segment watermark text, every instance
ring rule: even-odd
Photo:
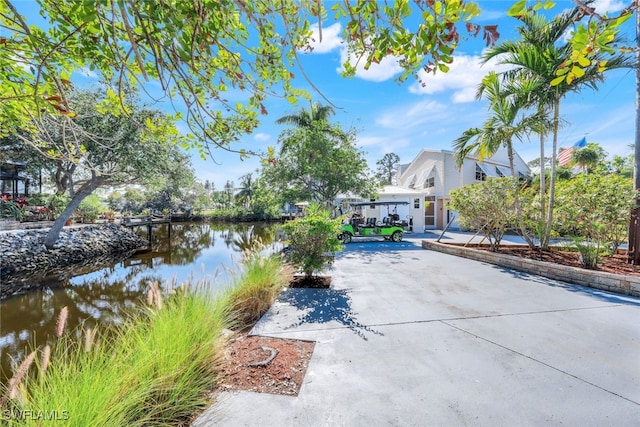
[[[0,419],[6,421],[10,420],[35,421],[60,421],[69,420],[69,412],[66,410],[3,410],[0,414]]]

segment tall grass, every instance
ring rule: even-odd
[[[134,314],[121,326],[113,330],[85,330],[83,338],[74,333],[65,333],[51,345],[38,350],[39,355],[30,358],[37,369],[26,376],[23,371],[10,397],[5,389],[0,406],[6,425],[42,425],[46,418],[64,420],[60,425],[79,426],[171,426],[188,425],[192,418],[210,403],[210,391],[218,379],[225,336],[224,329],[245,324],[269,307],[286,282],[288,270],[279,258],[258,253],[245,255],[242,273],[231,288],[218,295],[184,286],[162,293],[157,285],[150,286],[148,304]]]
[[[293,270],[291,266],[283,263],[281,257],[274,255],[269,256],[259,251],[244,253],[243,270],[241,276],[228,291],[224,297],[226,306],[230,308],[232,325],[236,329],[241,329],[256,322],[268,309],[281,291],[291,280],[293,276]]]

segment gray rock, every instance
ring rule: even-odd
[[[3,285],[0,290],[0,300],[16,293],[16,287],[23,287],[25,283],[19,278],[34,272],[45,273],[50,270],[68,267],[102,257],[130,253],[135,250],[147,246],[148,242],[133,231],[119,225],[110,223],[66,229],[62,230],[59,239],[52,250],[48,250],[44,245],[44,240],[48,229],[23,230],[0,233],[0,279]]]

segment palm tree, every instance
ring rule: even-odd
[[[571,164],[580,166],[586,175],[590,169],[592,172],[597,166],[606,156],[606,152],[595,143],[589,143],[587,146],[579,149],[574,149],[571,155]]]
[[[535,128],[546,122],[545,115],[538,113],[526,116],[523,108],[526,104],[526,98],[522,95],[527,93],[523,86],[529,81],[517,82],[509,81],[500,79],[497,73],[493,71],[483,78],[475,98],[480,99],[485,94],[490,104],[491,115],[482,128],[472,128],[467,130],[458,138],[453,143],[454,152],[458,166],[462,165],[464,158],[471,154],[476,155],[481,161],[485,158],[493,156],[501,147],[506,148],[512,177],[515,176],[513,138],[521,140]]]
[[[490,72],[483,80],[476,95],[477,100],[485,94],[490,104],[491,115],[482,128],[472,128],[465,131],[462,136],[456,139],[453,144],[454,154],[459,167],[464,161],[465,157],[472,153],[476,155],[480,161],[487,157],[491,157],[502,147],[506,148],[512,178],[516,176],[513,143],[514,138],[522,141],[524,137],[535,129],[543,128],[548,126],[548,120],[542,111],[526,116],[525,108],[529,94],[533,87],[530,80],[521,80],[513,81],[506,78],[501,79],[495,72]],[[513,179],[513,188],[517,222],[521,224],[520,205],[518,194],[518,181]],[[521,232],[523,237],[531,247],[535,246],[525,227],[520,226]]]
[[[248,173],[240,178],[241,181],[239,191],[235,194],[236,199],[243,203],[246,209],[250,205],[251,199],[252,199],[256,189],[255,186],[255,182],[252,178],[252,173]]]
[[[485,62],[496,57],[501,64],[509,64],[515,67],[503,73],[506,78],[529,80],[531,85],[538,86],[530,95],[528,107],[537,108],[539,112],[552,111],[552,131],[553,137],[551,161],[551,174],[549,186],[549,202],[547,208],[545,225],[540,244],[543,249],[548,248],[552,222],[555,191],[557,146],[558,132],[560,125],[560,102],[569,92],[577,92],[585,87],[597,89],[597,84],[604,80],[603,72],[599,68],[599,64],[606,58],[607,70],[634,66],[630,57],[620,54],[611,55],[599,49],[594,50],[590,57],[591,63],[583,69],[584,74],[569,84],[565,81],[553,86],[552,81],[557,77],[556,72],[569,58],[572,50],[571,45],[563,40],[564,35],[582,18],[582,12],[577,6],[548,21],[543,15],[531,10],[524,12],[519,18],[523,24],[520,28],[521,40],[504,42],[488,50],[483,57]],[[544,158],[544,140],[547,133],[543,131],[540,135],[541,163]],[[541,170],[541,196],[543,200],[545,190],[543,178],[545,172]]]
[[[313,128],[317,128],[319,123],[327,123],[327,126],[323,126],[322,128],[324,132],[331,134],[333,133],[333,129],[328,124],[329,117],[335,114],[335,110],[330,106],[326,106],[319,103],[312,103],[309,110],[303,108],[296,113],[283,116],[276,120],[276,124],[286,124],[291,125],[297,128],[309,129]],[[280,153],[286,152],[289,148],[287,144],[283,142]]]
[[[329,119],[335,112],[332,106],[325,106],[319,103],[312,104],[309,110],[302,109],[296,113],[284,116],[276,120],[276,124],[288,124],[299,128],[310,127],[313,122],[320,121],[325,121]]]

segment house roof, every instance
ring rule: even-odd
[[[430,154],[443,154],[453,156],[454,152],[450,150],[438,149],[431,149],[423,148],[409,164],[402,165],[399,169],[399,177],[401,177],[407,173],[411,166],[417,163],[421,163],[420,160],[422,156]],[[494,155],[486,158],[481,163],[486,164],[499,165],[505,168],[505,170],[509,170],[507,176],[511,176],[510,169],[508,163],[507,152],[505,148],[500,148]],[[532,174],[528,165],[522,159],[515,149],[513,152],[516,166],[516,172],[522,172],[528,175]],[[469,160],[479,162],[479,159],[474,155],[468,155],[464,158]],[[492,171],[490,176],[498,176],[497,172]],[[410,182],[410,180],[405,179],[404,182]],[[414,173],[415,168],[410,172]],[[420,185],[417,181],[415,185]],[[412,175],[406,175],[410,177]]]
[[[408,188],[405,188],[397,186],[388,185],[383,187],[383,188],[379,193],[380,196],[387,195],[420,195],[424,193],[420,191]]]
[[[482,162],[476,162],[476,164],[487,176],[492,177],[496,177],[498,176],[497,172],[496,172],[489,167],[489,165],[485,164]]]

